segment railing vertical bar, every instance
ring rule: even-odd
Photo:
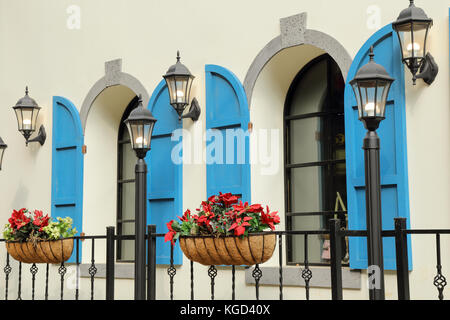
[[[279,284],[280,296],[280,300],[283,300],[283,264],[282,249],[283,251],[282,244],[282,234],[280,234],[279,237]]]
[[[79,243],[80,239],[78,238],[76,238],[76,283],[75,296],[75,300],[79,300],[79,282],[80,276],[79,274],[80,270],[80,266],[79,247]]]
[[[211,300],[214,300],[215,298],[214,294],[215,292],[215,278],[217,275],[217,270],[215,266],[213,265],[211,265],[208,270],[208,276],[209,276],[211,280],[210,284],[211,288]]]
[[[407,236],[405,232],[406,228],[406,218],[394,218],[395,230],[396,255],[397,277],[398,300],[410,300],[408,265],[407,238]]]
[[[306,300],[310,300],[310,288],[309,284],[312,277],[312,273],[310,269],[309,270],[308,251],[308,234],[304,234],[304,263],[305,267],[302,271],[302,278],[304,279],[305,285]]]
[[[106,228],[106,237],[107,235],[106,244],[106,300],[114,300],[114,290],[115,268],[115,251],[114,253],[115,245],[115,227],[111,226]]]
[[[22,273],[22,262],[19,262],[19,273],[18,290],[18,295],[17,300],[22,300],[21,295],[21,289]]]
[[[444,277],[442,273],[441,256],[441,248],[440,235],[438,232],[436,235],[436,243],[437,263],[436,267],[437,271],[437,275],[435,277],[433,282],[436,287],[438,290],[438,296],[439,300],[443,300],[444,298],[443,291],[447,283],[445,276]]]
[[[256,264],[254,270],[253,268],[252,276],[255,280],[255,288],[256,300],[259,300],[259,284],[260,280],[262,277],[262,272],[260,268],[259,269],[259,264]]]
[[[64,264],[64,261],[62,261],[60,266],[58,270],[58,272],[60,275],[60,299],[63,300],[64,294],[64,278],[67,270]]]
[[[94,284],[95,276],[97,272],[97,269],[95,265],[95,240],[96,239],[92,238],[91,253],[91,265],[89,269],[88,268],[89,271],[91,283],[91,300],[94,300]]]
[[[194,263],[191,259],[190,262],[190,278],[191,282],[190,284],[191,292],[191,300],[194,300]]]
[[[156,225],[147,225],[148,239],[147,249],[148,251],[147,282],[147,300],[156,300],[156,238],[154,235],[156,232]]]
[[[332,296],[332,300],[343,300],[342,277],[342,259],[341,261],[342,253],[342,238],[339,233],[341,225],[340,220],[336,219],[331,219],[329,223],[330,235],[331,266],[330,267],[331,276]]]
[[[232,265],[232,300],[235,300],[235,265]]]
[[[171,245],[170,254],[170,265],[167,272],[169,276],[170,292],[170,300],[173,300],[174,294],[173,296],[174,288],[174,277],[176,274],[176,269],[174,266],[174,257],[173,259],[174,251],[174,247],[175,246]]]
[[[34,262],[30,268],[30,272],[32,276],[32,300],[35,300],[35,282],[36,274],[38,271],[38,269],[35,263]]]
[[[48,288],[49,274],[49,263],[47,263],[46,266],[46,270],[45,287],[45,300],[48,300],[48,292],[49,286]]]
[[[4,267],[5,279],[5,300],[8,300],[8,295],[9,277],[10,272],[11,274],[12,269],[10,265],[10,257],[8,253],[7,252],[6,259],[6,266]]]

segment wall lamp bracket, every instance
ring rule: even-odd
[[[431,85],[434,81],[438,73],[439,69],[439,68],[433,56],[429,53],[427,53],[423,63],[420,69],[420,73],[415,76],[415,78],[419,79],[423,79],[423,81],[429,85]]]
[[[28,146],[29,143],[36,142],[40,143],[41,146],[43,146],[45,142],[47,137],[45,129],[46,128],[42,125],[41,125],[38,132],[38,136],[30,140],[26,140],[26,145]]]
[[[201,110],[198,102],[196,98],[193,98],[193,99],[190,106],[189,112],[181,116],[182,119],[187,118],[189,118],[193,120],[193,121],[197,121],[199,119],[201,112]]]

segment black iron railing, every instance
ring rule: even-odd
[[[67,264],[61,262],[57,271],[60,283],[59,294],[60,299],[80,299],[79,281],[81,261],[80,257],[81,241],[90,241],[91,245],[89,254],[90,264],[88,270],[90,280],[89,297],[92,301],[96,298],[114,300],[115,278],[115,255],[116,241],[135,240],[134,236],[115,235],[115,227],[107,227],[106,235],[94,236],[81,236],[73,237],[74,241],[76,276],[76,287],[73,296],[67,296],[64,286],[65,279],[67,272]],[[367,231],[342,230],[340,220],[334,219],[329,221],[329,230],[311,231],[281,231],[269,232],[276,235],[278,242],[278,257],[279,284],[279,299],[284,300],[284,281],[283,277],[284,259],[283,240],[290,236],[299,235],[304,237],[304,262],[299,269],[299,276],[303,279],[306,300],[310,300],[310,284],[315,272],[310,268],[309,257],[308,239],[315,235],[328,235],[330,240],[330,250],[331,300],[343,300],[342,271],[342,263],[343,239],[350,237],[367,237]],[[398,300],[410,300],[408,261],[408,237],[412,235],[434,235],[436,240],[436,266],[437,274],[432,281],[438,291],[438,298],[442,301],[447,281],[442,272],[441,247],[441,235],[450,234],[450,230],[406,230],[406,218],[395,219],[395,230],[383,231],[382,237],[395,237],[396,253]],[[22,300],[23,272],[29,272],[31,276],[31,300],[36,299],[36,289],[42,290],[42,287],[36,288],[36,279],[40,272],[45,272],[44,300],[49,300],[49,280],[51,276],[49,264],[26,264],[18,262],[18,268],[13,268],[12,259],[7,253],[3,271],[5,280],[0,286],[1,291],[4,283],[4,294],[5,300],[12,299]],[[165,280],[156,278],[156,240],[165,235],[156,233],[156,226],[150,225],[147,230],[147,300],[156,300],[156,282]],[[177,273],[177,269],[174,263],[174,252],[171,246],[170,257],[170,264],[167,268],[169,291],[167,299],[174,300],[177,295],[181,295],[181,290],[189,290],[191,300],[195,300],[195,263],[191,261],[189,265],[190,283],[190,288],[176,288],[175,282]],[[106,297],[97,297],[95,292],[98,269],[96,263],[96,244],[100,241],[106,241]],[[258,263],[252,270],[251,274],[255,284],[255,299],[259,301],[261,288],[260,283],[265,274]],[[216,279],[220,272],[213,264],[207,271],[209,279],[210,295],[211,300],[215,300]],[[236,268],[232,265],[231,269],[230,300],[236,300]],[[10,292],[12,284],[17,286],[17,297],[11,297]],[[11,283],[13,273],[17,278],[17,283]],[[0,244],[6,240],[0,238]]]

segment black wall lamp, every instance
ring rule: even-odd
[[[189,105],[191,88],[194,77],[187,68],[180,61],[180,55],[178,50],[177,53],[177,62],[169,68],[167,72],[163,77],[167,84],[169,92],[170,103],[177,113],[180,121],[183,118],[190,118],[194,121],[198,121],[201,111],[196,97],[192,100],[189,112],[184,115],[182,115],[187,105]]]
[[[4,142],[0,136],[0,172],[2,168],[2,164],[4,152],[7,147],[7,146]]]
[[[28,96],[28,87],[26,87],[25,96],[19,100],[13,108],[15,112],[17,119],[18,125],[18,129],[26,139],[26,145],[31,142],[39,142],[42,146],[45,142],[46,138],[46,132],[44,127],[42,124],[39,130],[37,137],[33,139],[29,139],[33,133],[36,129],[36,123],[39,112],[42,107],[39,107],[35,100]]]
[[[400,41],[403,63],[405,63],[413,75],[413,84],[415,85],[417,79],[421,78],[429,85],[434,81],[438,73],[438,66],[433,57],[426,49],[428,33],[434,21],[427,16],[423,9],[416,7],[413,0],[410,0],[410,6],[402,11],[396,21],[392,24],[393,28],[397,33]]]

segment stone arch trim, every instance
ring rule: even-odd
[[[150,96],[145,88],[139,80],[129,74],[122,72],[122,59],[117,59],[111,61],[105,62],[105,75],[92,86],[84,100],[80,112],[80,116],[83,133],[84,135],[90,109],[95,99],[106,89],[113,86],[120,85],[126,86],[138,95],[141,94],[144,106],[148,104]]]
[[[280,19],[280,35],[271,40],[256,56],[247,72],[244,82],[244,88],[247,96],[248,106],[250,109],[253,90],[259,75],[267,63],[278,53],[284,49],[291,47],[307,44],[314,46],[323,50],[331,56],[336,62],[341,70],[344,80],[346,79],[352,62],[352,58],[343,46],[335,39],[329,35],[319,31],[306,29],[307,13],[301,13],[296,15]]]

